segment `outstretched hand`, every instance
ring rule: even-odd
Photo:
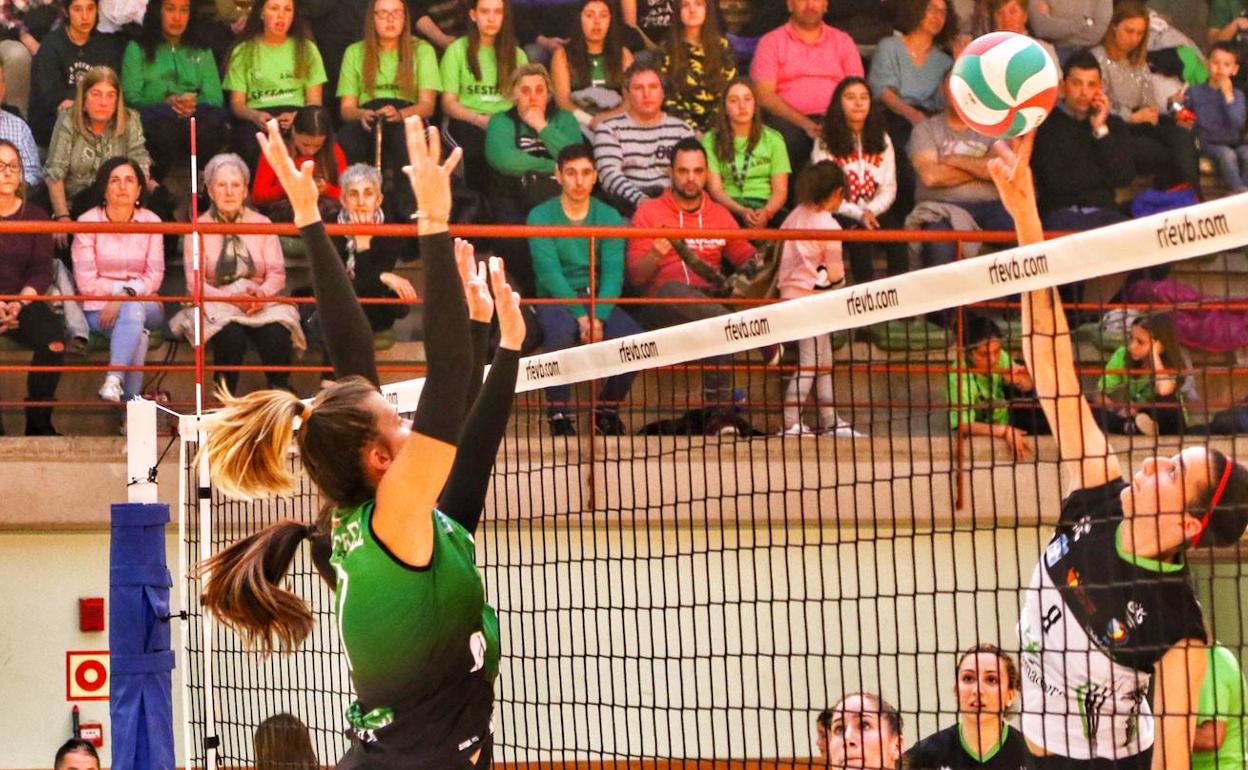
[[[421,234],[429,234],[446,231],[451,211],[452,197],[450,176],[462,156],[462,150],[457,147],[450,153],[445,162],[441,162],[441,137],[437,127],[426,127],[420,116],[414,115],[404,120],[405,133],[410,163],[404,167],[417,202],[417,216]]]
[[[494,314],[494,301],[490,293],[485,266],[478,263],[475,258],[475,247],[466,240],[457,238],[454,242],[455,257],[464,289],[469,316],[472,321],[488,323]]]
[[[500,335],[500,347],[510,350],[520,351],[526,335],[526,326],[520,305],[520,295],[511,286],[506,277],[503,260],[492,256],[489,260],[489,275],[498,316]]]
[[[1002,204],[1014,219],[1017,228],[1040,229],[1033,175],[1030,164],[1035,138],[1034,131],[1021,138],[995,142],[994,149],[997,156],[988,162],[988,170],[1000,196]],[[1034,240],[1040,240],[1039,234]]]
[[[318,204],[319,190],[313,173],[314,163],[310,159],[297,168],[291,157],[276,120],[268,120],[267,125],[267,133],[257,133],[256,138],[265,157],[280,183],[292,207],[295,225],[302,227],[321,220]]]

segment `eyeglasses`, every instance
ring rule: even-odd
[[[8,163],[0,162],[0,174],[3,174],[7,172],[17,174],[21,174],[23,170],[21,163],[19,162]]]
[[[374,13],[375,18],[385,21],[394,21],[403,20],[405,13],[403,9],[396,9],[394,10],[375,10]]]

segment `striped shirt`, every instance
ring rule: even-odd
[[[639,125],[627,112],[602,121],[594,135],[594,154],[600,181],[605,191],[635,205],[644,197],[653,197],[670,185],[671,149],[681,139],[695,136],[686,124],[678,118],[664,114],[658,122],[650,125]]]
[[[23,167],[23,178],[27,185],[32,187],[38,185],[42,180],[42,172],[39,162],[39,154],[30,128],[22,119],[6,111],[0,110],[0,139],[9,141],[16,147],[21,159]]]

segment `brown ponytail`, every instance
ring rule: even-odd
[[[315,623],[308,603],[280,585],[301,543],[316,533],[316,528],[285,519],[233,544],[199,565],[195,575],[207,577],[201,599],[202,605],[242,637],[246,644],[267,654],[279,649],[284,652],[294,651],[310,633]]]

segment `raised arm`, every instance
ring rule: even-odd
[[[364,377],[375,385],[380,384],[376,366],[372,332],[362,308],[357,300],[343,261],[327,235],[317,205],[319,194],[312,174],[313,164],[307,161],[297,170],[274,119],[267,124],[268,135],[256,134],[267,163],[280,183],[292,206],[295,224],[299,227],[308,254],[313,276],[313,286],[328,356],[334,369],[335,380],[354,375]]]
[[[1076,489],[1100,486],[1121,476],[1120,466],[1104,434],[1093,418],[1090,407],[1081,390],[1068,323],[1056,289],[1050,288],[1024,294],[1022,309],[1024,357],[1034,380],[1036,394],[1058,445],[1059,455],[1068,474],[1066,494]],[[1005,207],[1013,217],[1020,246],[1043,241],[1043,231],[1036,203],[1035,191],[1029,163],[1035,136],[1034,132],[1010,147],[998,144],[999,157],[989,162],[989,170]]]
[[[520,310],[520,297],[507,282],[502,260],[490,258],[489,271],[498,314],[501,339],[491,369],[465,423],[458,452],[445,489],[439,500],[439,509],[473,533],[477,529],[491,477],[491,471],[510,416],[514,397],[521,347],[525,337],[525,322]]]

